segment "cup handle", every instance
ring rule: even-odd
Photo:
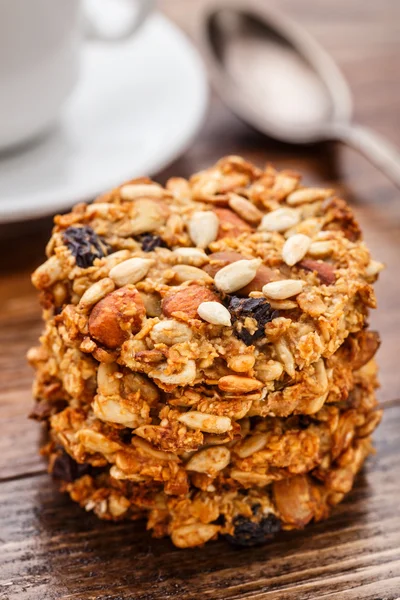
[[[153,8],[156,0],[129,0],[129,4],[136,5],[135,15],[128,27],[120,31],[111,33],[103,30],[103,28],[97,23],[95,21],[84,3],[84,12],[83,16],[85,37],[90,40],[114,43],[128,39],[140,28],[149,15]]]

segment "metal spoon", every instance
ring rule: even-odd
[[[216,89],[223,100],[240,118],[262,132],[277,139],[292,143],[306,143],[333,140],[338,140],[351,146],[361,152],[400,188],[400,155],[397,149],[386,140],[371,130],[352,121],[352,100],[346,81],[333,60],[313,38],[297,24],[278,12],[246,0],[246,4],[231,2],[213,7],[205,17],[203,31],[204,46]]]

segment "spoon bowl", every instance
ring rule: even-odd
[[[352,118],[352,100],[349,88],[341,72],[331,57],[301,26],[277,11],[247,0],[245,4],[241,2],[216,5],[204,16],[203,41],[214,85],[221,98],[237,116],[258,130],[276,139],[291,143],[311,143],[324,141],[339,140],[352,146],[362,152],[400,187],[400,157],[396,149],[374,132],[353,123]]]

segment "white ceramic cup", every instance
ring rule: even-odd
[[[78,81],[80,54],[85,37],[106,42],[117,42],[133,34],[142,24],[152,8],[153,0],[129,0],[132,7],[132,16],[123,31],[107,33],[88,15],[82,0],[0,0],[0,150],[21,144],[37,136],[48,128],[56,121],[62,106]],[[99,6],[101,11],[101,0]]]

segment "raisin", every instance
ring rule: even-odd
[[[110,252],[110,248],[103,238],[97,235],[92,228],[88,226],[76,227],[71,226],[64,231],[63,238],[64,242],[76,259],[76,264],[82,268],[87,268],[91,266],[96,258],[101,258],[105,256]]]
[[[142,250],[145,252],[149,252],[153,251],[157,247],[163,247],[168,248],[167,244],[164,241],[160,236],[151,234],[150,232],[139,237],[139,240],[142,246]]]
[[[279,316],[278,311],[272,309],[267,300],[263,298],[240,298],[236,296],[229,297],[228,309],[231,314],[234,327],[234,334],[248,346],[252,344],[258,339],[264,336],[265,332],[264,328],[267,323]],[[247,317],[254,319],[257,325],[256,331],[251,332],[246,328],[244,324]]]
[[[63,400],[58,400],[50,402],[45,400],[39,400],[34,406],[30,414],[29,413],[29,418],[34,419],[40,421],[44,421],[48,419],[53,415],[62,410],[67,406],[67,402]]]
[[[274,535],[280,531],[281,527],[281,522],[273,513],[256,522],[242,516],[237,516],[234,520],[234,531],[233,535],[228,534],[224,536],[228,542],[235,546],[249,547],[250,546],[260,545],[271,540]]]
[[[62,453],[57,456],[53,464],[52,471],[53,477],[68,482],[72,482],[84,475],[93,473],[94,469],[90,464],[85,463],[81,464],[76,462],[72,457],[63,450]]]

